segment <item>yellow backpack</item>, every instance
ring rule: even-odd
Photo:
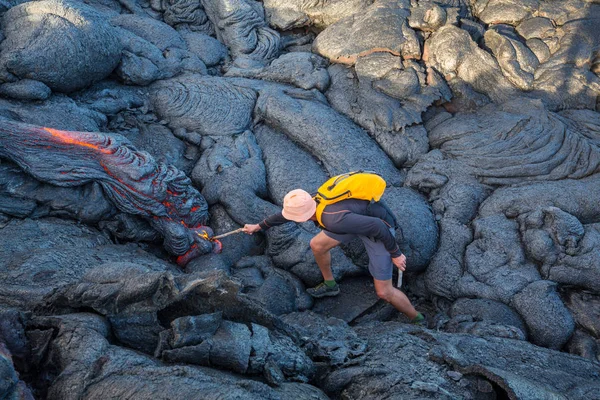
[[[327,205],[336,203],[342,200],[350,198],[373,201],[379,201],[385,191],[386,183],[382,177],[373,172],[359,170],[332,177],[320,186],[314,198],[317,203],[316,216],[319,224],[323,226],[321,218],[324,209]]]

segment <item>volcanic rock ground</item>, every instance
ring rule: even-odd
[[[6,0],[0,2],[0,399],[600,399],[600,2],[591,0]],[[224,238],[220,255],[200,235],[226,232],[279,211],[285,192],[298,187],[312,192],[330,176],[356,169],[376,170],[389,184],[383,199],[398,217],[397,241],[409,261],[402,288],[427,316],[427,326],[414,326],[375,295],[361,241],[333,250],[333,273],[341,284],[340,296],[314,301],[304,290],[322,280],[308,244],[318,230],[310,223],[284,225],[253,236],[240,234]]]

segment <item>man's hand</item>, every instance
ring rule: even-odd
[[[245,224],[243,228],[243,232],[246,233],[250,235],[261,230],[261,228],[259,224]]]
[[[393,264],[401,271],[405,271],[406,267],[406,258],[403,254],[399,256],[392,259]]]

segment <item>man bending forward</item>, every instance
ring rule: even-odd
[[[330,250],[342,243],[346,243],[356,237],[360,238],[363,242],[369,257],[369,271],[373,278],[376,292],[378,296],[394,306],[398,310],[404,314],[413,322],[421,322],[424,318],[422,314],[416,311],[405,294],[393,286],[392,281],[393,264],[403,272],[406,267],[406,258],[401,252],[395,240],[395,219],[382,204],[351,198],[327,205],[321,216],[323,230],[311,239],[310,246],[324,279],[321,284],[307,290],[310,295],[316,298],[339,295],[339,287],[332,274]],[[292,221],[301,223],[309,220],[316,221],[316,202],[309,193],[301,189],[295,189],[286,194],[282,212],[268,217],[258,224],[246,224],[243,229],[246,233],[250,234]]]

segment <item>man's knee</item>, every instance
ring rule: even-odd
[[[324,251],[324,246],[319,241],[317,238],[318,237],[313,237],[310,241],[310,247],[313,252],[318,254],[319,253],[323,253]]]
[[[319,236],[316,236],[311,239],[310,243],[310,247],[313,252],[317,254],[322,254],[327,252],[332,248],[326,244]]]
[[[394,292],[394,288],[391,286],[385,286],[387,287],[380,288],[376,288],[376,292],[378,297],[388,302],[390,302],[393,297]]]

